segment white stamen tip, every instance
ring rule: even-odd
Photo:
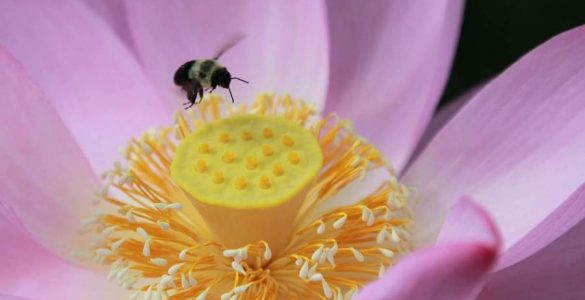
[[[268,261],[269,260],[272,258],[272,254],[271,250],[266,243],[266,248],[263,255],[264,260]]]
[[[232,294],[232,292],[229,292],[222,294],[220,298],[222,300],[229,300],[231,298]]]
[[[191,287],[191,286],[187,278],[184,274],[181,274],[181,286],[183,289],[187,289]]]
[[[113,254],[113,252],[109,249],[104,248],[100,248],[96,250],[96,254],[102,256],[108,256]]]
[[[186,260],[189,249],[190,248],[186,248],[182,250],[179,254],[179,259],[182,260]]]
[[[108,227],[107,227],[102,231],[102,235],[107,236],[108,236],[114,232],[118,226],[117,225],[113,225]]]
[[[126,238],[123,238],[117,241],[112,244],[111,248],[113,251],[117,251],[126,240]]]
[[[301,257],[297,257],[295,263],[296,266],[301,266],[303,263],[303,261]]]
[[[98,217],[88,217],[83,220],[82,223],[83,226],[87,226],[99,223],[100,222],[100,218]]]
[[[309,261],[305,261],[302,266],[299,272],[299,276],[302,278],[306,278],[308,274],[309,269],[308,262]]]
[[[325,231],[325,226],[324,222],[320,221],[319,222],[320,224],[319,225],[316,232],[318,233],[316,234],[323,234]]]
[[[362,253],[358,250],[354,248],[350,248],[351,251],[355,258],[358,262],[363,262],[365,259]]]
[[[159,266],[163,266],[167,265],[167,260],[163,258],[151,258],[150,261],[153,264]]]
[[[322,286],[324,294],[326,298],[331,298],[332,295],[332,291],[328,283],[323,279],[322,282]]]
[[[169,268],[168,273],[169,275],[173,275],[177,273],[185,263],[177,263]]]
[[[383,248],[379,248],[380,253],[385,256],[385,257],[390,258],[394,257],[394,252],[388,249]]]
[[[147,239],[149,238],[149,234],[141,227],[138,227],[136,231],[137,231],[137,232],[142,238]]]
[[[168,275],[164,275],[161,277],[160,284],[160,288],[164,288],[171,283],[172,280],[173,282],[173,277]]]
[[[319,248],[315,250],[311,257],[311,260],[316,261],[318,261],[323,253],[323,246],[320,246]]]
[[[192,276],[191,272],[189,272],[189,281],[191,286],[193,287],[197,285],[198,283],[198,281],[194,278]]]
[[[248,283],[248,284],[241,285],[235,288],[233,291],[236,295],[240,294],[246,291],[247,289],[251,284],[252,283]]]
[[[197,296],[196,300],[205,300],[208,294],[209,294],[210,288],[209,286],[207,289],[206,289],[201,293]]]
[[[136,222],[133,212],[131,210],[126,213],[126,218],[127,218],[129,222],[134,223]]]
[[[165,231],[169,229],[170,228],[170,224],[166,222],[161,221],[157,221],[157,223],[161,229],[165,230]]]
[[[386,228],[384,228],[377,234],[376,241],[379,244],[383,244],[386,238],[387,233],[386,232]]]
[[[323,275],[320,273],[316,273],[311,276],[310,275],[309,281],[313,281],[314,282],[323,280]]]
[[[396,230],[393,228],[391,231],[391,238],[394,243],[398,243],[400,242],[400,238]]]
[[[146,240],[143,247],[143,256],[148,257],[151,255],[151,250],[150,243],[151,239],[150,238]]]
[[[182,204],[178,203],[172,203],[167,205],[163,208],[166,210],[171,210],[169,209],[178,210],[182,208]]]
[[[333,228],[336,229],[341,229],[344,225],[345,224],[347,219],[347,215],[344,215],[333,223]]]
[[[381,264],[378,272],[378,277],[382,277],[384,274],[386,270],[383,264]]]
[[[236,261],[232,261],[231,265],[234,270],[244,275],[246,274],[244,269],[242,265],[238,262]]]

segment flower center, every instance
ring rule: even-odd
[[[251,106],[225,107],[217,96],[213,95],[184,114],[177,113],[174,126],[149,131],[137,139],[132,139],[122,153],[125,163],[116,162],[113,169],[103,174],[104,187],[98,194],[99,203],[105,202],[102,212],[86,220],[85,224],[96,228],[95,242],[91,247],[90,255],[95,261],[110,265],[108,277],[143,299],[248,299],[351,298],[361,286],[373,280],[393,265],[398,258],[410,251],[408,228],[412,222],[408,206],[409,193],[374,146],[358,136],[349,123],[332,115],[320,118],[309,104],[263,93]]]
[[[235,248],[262,240],[267,241],[275,252],[279,251],[287,241],[294,227],[292,225],[306,192],[306,188],[315,177],[322,166],[323,156],[317,140],[311,132],[297,123],[281,117],[257,115],[240,115],[210,122],[185,138],[176,150],[171,168],[172,179],[187,193],[208,224],[216,239],[228,247]]]

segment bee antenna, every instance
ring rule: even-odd
[[[234,77],[230,78],[233,79],[235,79],[245,83],[248,84],[249,84],[249,82],[240,78]]]
[[[232,102],[233,104],[234,102],[234,98],[232,92],[230,88],[228,88],[228,92],[229,91]]]

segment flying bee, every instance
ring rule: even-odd
[[[203,98],[205,91],[211,93],[219,86],[228,89],[233,103],[234,99],[230,88],[230,84],[233,79],[247,83],[249,82],[236,77],[232,77],[227,68],[221,65],[218,60],[225,52],[237,44],[244,36],[239,36],[222,48],[215,57],[211,59],[191,60],[181,65],[174,74],[174,83],[182,88],[186,92],[189,102],[183,103],[187,109],[200,102]],[[196,101],[199,95],[200,101]]]

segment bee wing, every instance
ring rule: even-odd
[[[245,34],[241,33],[237,33],[230,39],[228,41],[223,47],[219,50],[214,58],[216,60],[220,58],[223,54],[236,45],[244,38],[245,38]]]

